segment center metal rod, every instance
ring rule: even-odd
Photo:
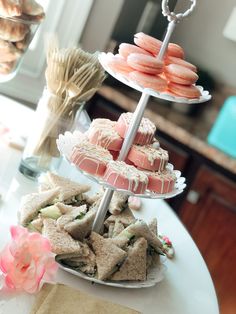
[[[176,25],[176,21],[172,20],[174,21],[169,22],[168,25],[166,33],[164,39],[162,43],[161,48],[157,57],[160,61],[162,61],[164,57],[166,50],[167,50],[170,39],[171,36],[174,30]]]
[[[134,113],[126,135],[118,158],[119,161],[124,161],[128,153],[133,142],[138,129],[142,119],[148,101],[150,96],[146,93],[142,93],[141,97]],[[95,219],[93,225],[92,230],[98,233],[100,233],[111,200],[114,192],[114,189],[106,188],[100,204],[97,211]],[[167,31],[157,58],[160,60],[163,60],[165,53],[167,49],[170,38],[176,25],[176,21],[171,21],[168,25]]]
[[[142,119],[147,103],[149,99],[149,95],[145,93],[142,93],[141,97],[134,113],[122,146],[118,159],[120,161],[124,161],[129,151],[134,139]],[[108,208],[114,192],[115,191],[109,188],[106,188],[100,204],[98,209],[96,215],[93,225],[92,230],[98,233],[100,232],[107,212]]]

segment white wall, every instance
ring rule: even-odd
[[[85,27],[80,43],[83,49],[90,52],[99,51],[104,51],[109,40],[111,36],[115,23],[116,22],[123,4],[124,0],[95,0]]]
[[[228,39],[223,37],[223,30],[233,8],[236,4],[236,0],[198,0],[196,9],[190,17],[184,20],[176,29],[172,39],[173,41],[182,45],[185,50],[188,57],[197,64],[210,72],[218,80],[231,86],[236,87],[236,42],[231,41]],[[183,12],[186,7],[186,2],[188,6],[189,1],[179,0],[175,11]]]

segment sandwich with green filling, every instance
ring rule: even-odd
[[[74,269],[79,270],[90,275],[94,274],[96,270],[96,259],[94,254],[87,244],[81,242],[74,239],[65,231],[57,228],[56,221],[52,219],[44,219],[43,224],[43,229],[42,233],[50,242],[52,247],[52,251],[56,254],[56,260],[64,266],[68,266]]]
[[[128,255],[119,269],[119,270],[114,273],[110,278],[111,280],[118,281],[131,281],[135,280],[142,281],[146,280],[147,272],[146,262],[147,252],[147,240],[142,237],[136,240],[133,244],[133,245],[128,247]]]
[[[123,250],[117,246],[111,241],[108,241],[111,239],[105,239],[100,235],[94,232],[92,232],[90,236],[90,242],[94,251],[96,256],[97,272],[97,278],[101,280],[105,280],[111,276],[119,267],[123,262],[127,256],[127,253]]]
[[[94,219],[95,219],[96,213],[96,208],[92,208],[87,212],[82,212],[77,214],[79,215],[75,215],[74,214],[73,219],[69,220],[65,223],[63,227],[65,231],[67,231],[73,238],[81,241],[85,239],[91,232]],[[64,216],[60,218],[66,220],[68,216],[72,217],[72,215],[64,215]]]
[[[58,188],[60,192],[59,193],[57,200],[59,202],[63,202],[67,204],[72,204],[78,202],[83,201],[83,196],[82,198],[83,193],[87,192],[91,189],[90,188],[89,186],[80,184],[69,179],[55,174],[51,172],[47,172],[46,174],[41,177],[40,191],[41,190],[46,190],[54,188]],[[81,205],[83,204],[78,204]]]
[[[125,238],[128,244],[132,239],[142,237],[146,239],[148,243],[149,246],[156,252],[163,255],[163,247],[162,243],[158,237],[152,232],[150,230],[148,226],[143,220],[139,219],[136,222],[130,225],[123,230],[115,239],[123,239],[125,242]]]
[[[60,192],[58,188],[54,188],[49,190],[37,193],[33,193],[23,196],[21,200],[20,207],[20,224],[26,227],[35,219],[38,218],[38,215],[41,209],[51,205],[54,204],[55,199],[58,197],[59,193]]]

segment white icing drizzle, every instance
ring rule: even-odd
[[[89,142],[85,140],[84,140],[73,148],[70,160],[79,167],[85,161],[91,160],[95,165],[96,163],[96,170],[95,174],[97,174],[99,170],[101,163],[106,165],[108,162],[112,160],[112,157],[110,153],[105,149],[99,146],[94,145]]]
[[[164,170],[168,162],[169,158],[168,152],[165,150],[159,147],[160,148],[156,148],[151,144],[149,145],[143,145],[145,146],[137,145],[133,145],[133,146],[137,151],[141,152],[147,156],[147,158],[151,165],[154,165],[154,163],[156,160],[160,160],[160,163],[158,171]]]
[[[162,193],[164,192],[165,182],[167,182],[167,191],[170,192],[170,186],[172,182],[176,182],[176,177],[175,173],[167,169],[165,169],[165,170],[161,172],[157,172],[145,171],[144,172],[147,176],[156,177],[160,182],[161,180],[161,189],[160,193]]]
[[[156,127],[152,121],[151,121],[147,118],[142,118],[138,131],[136,135],[136,140],[141,144],[149,143],[152,141],[154,134],[156,130]],[[121,114],[119,120],[123,121],[125,125],[127,130],[128,130],[128,127],[132,119],[134,113],[128,112],[126,113]]]
[[[160,148],[160,144],[158,140],[155,138],[154,139],[152,143],[152,147],[156,149]]]
[[[132,191],[136,191],[139,186],[140,182],[146,188],[148,182],[148,178],[146,174],[134,167],[135,166],[128,165],[124,162],[120,161],[112,161],[108,164],[106,172],[104,176],[104,180],[107,181],[109,180],[109,177],[114,176],[115,178],[114,183],[112,184],[116,185],[117,179],[118,181],[119,176],[122,176],[128,180],[128,190]]]
[[[114,128],[116,124],[116,122],[108,119],[95,119],[91,124],[89,129],[88,132],[88,137],[89,139],[96,138],[96,145],[100,145],[105,148],[108,148],[112,143],[112,142],[121,140],[121,138],[117,131]]]

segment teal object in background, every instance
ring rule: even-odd
[[[236,159],[236,96],[231,96],[227,98],[222,108],[219,113],[215,122],[209,134],[207,139],[209,144],[221,150],[232,157]]]

